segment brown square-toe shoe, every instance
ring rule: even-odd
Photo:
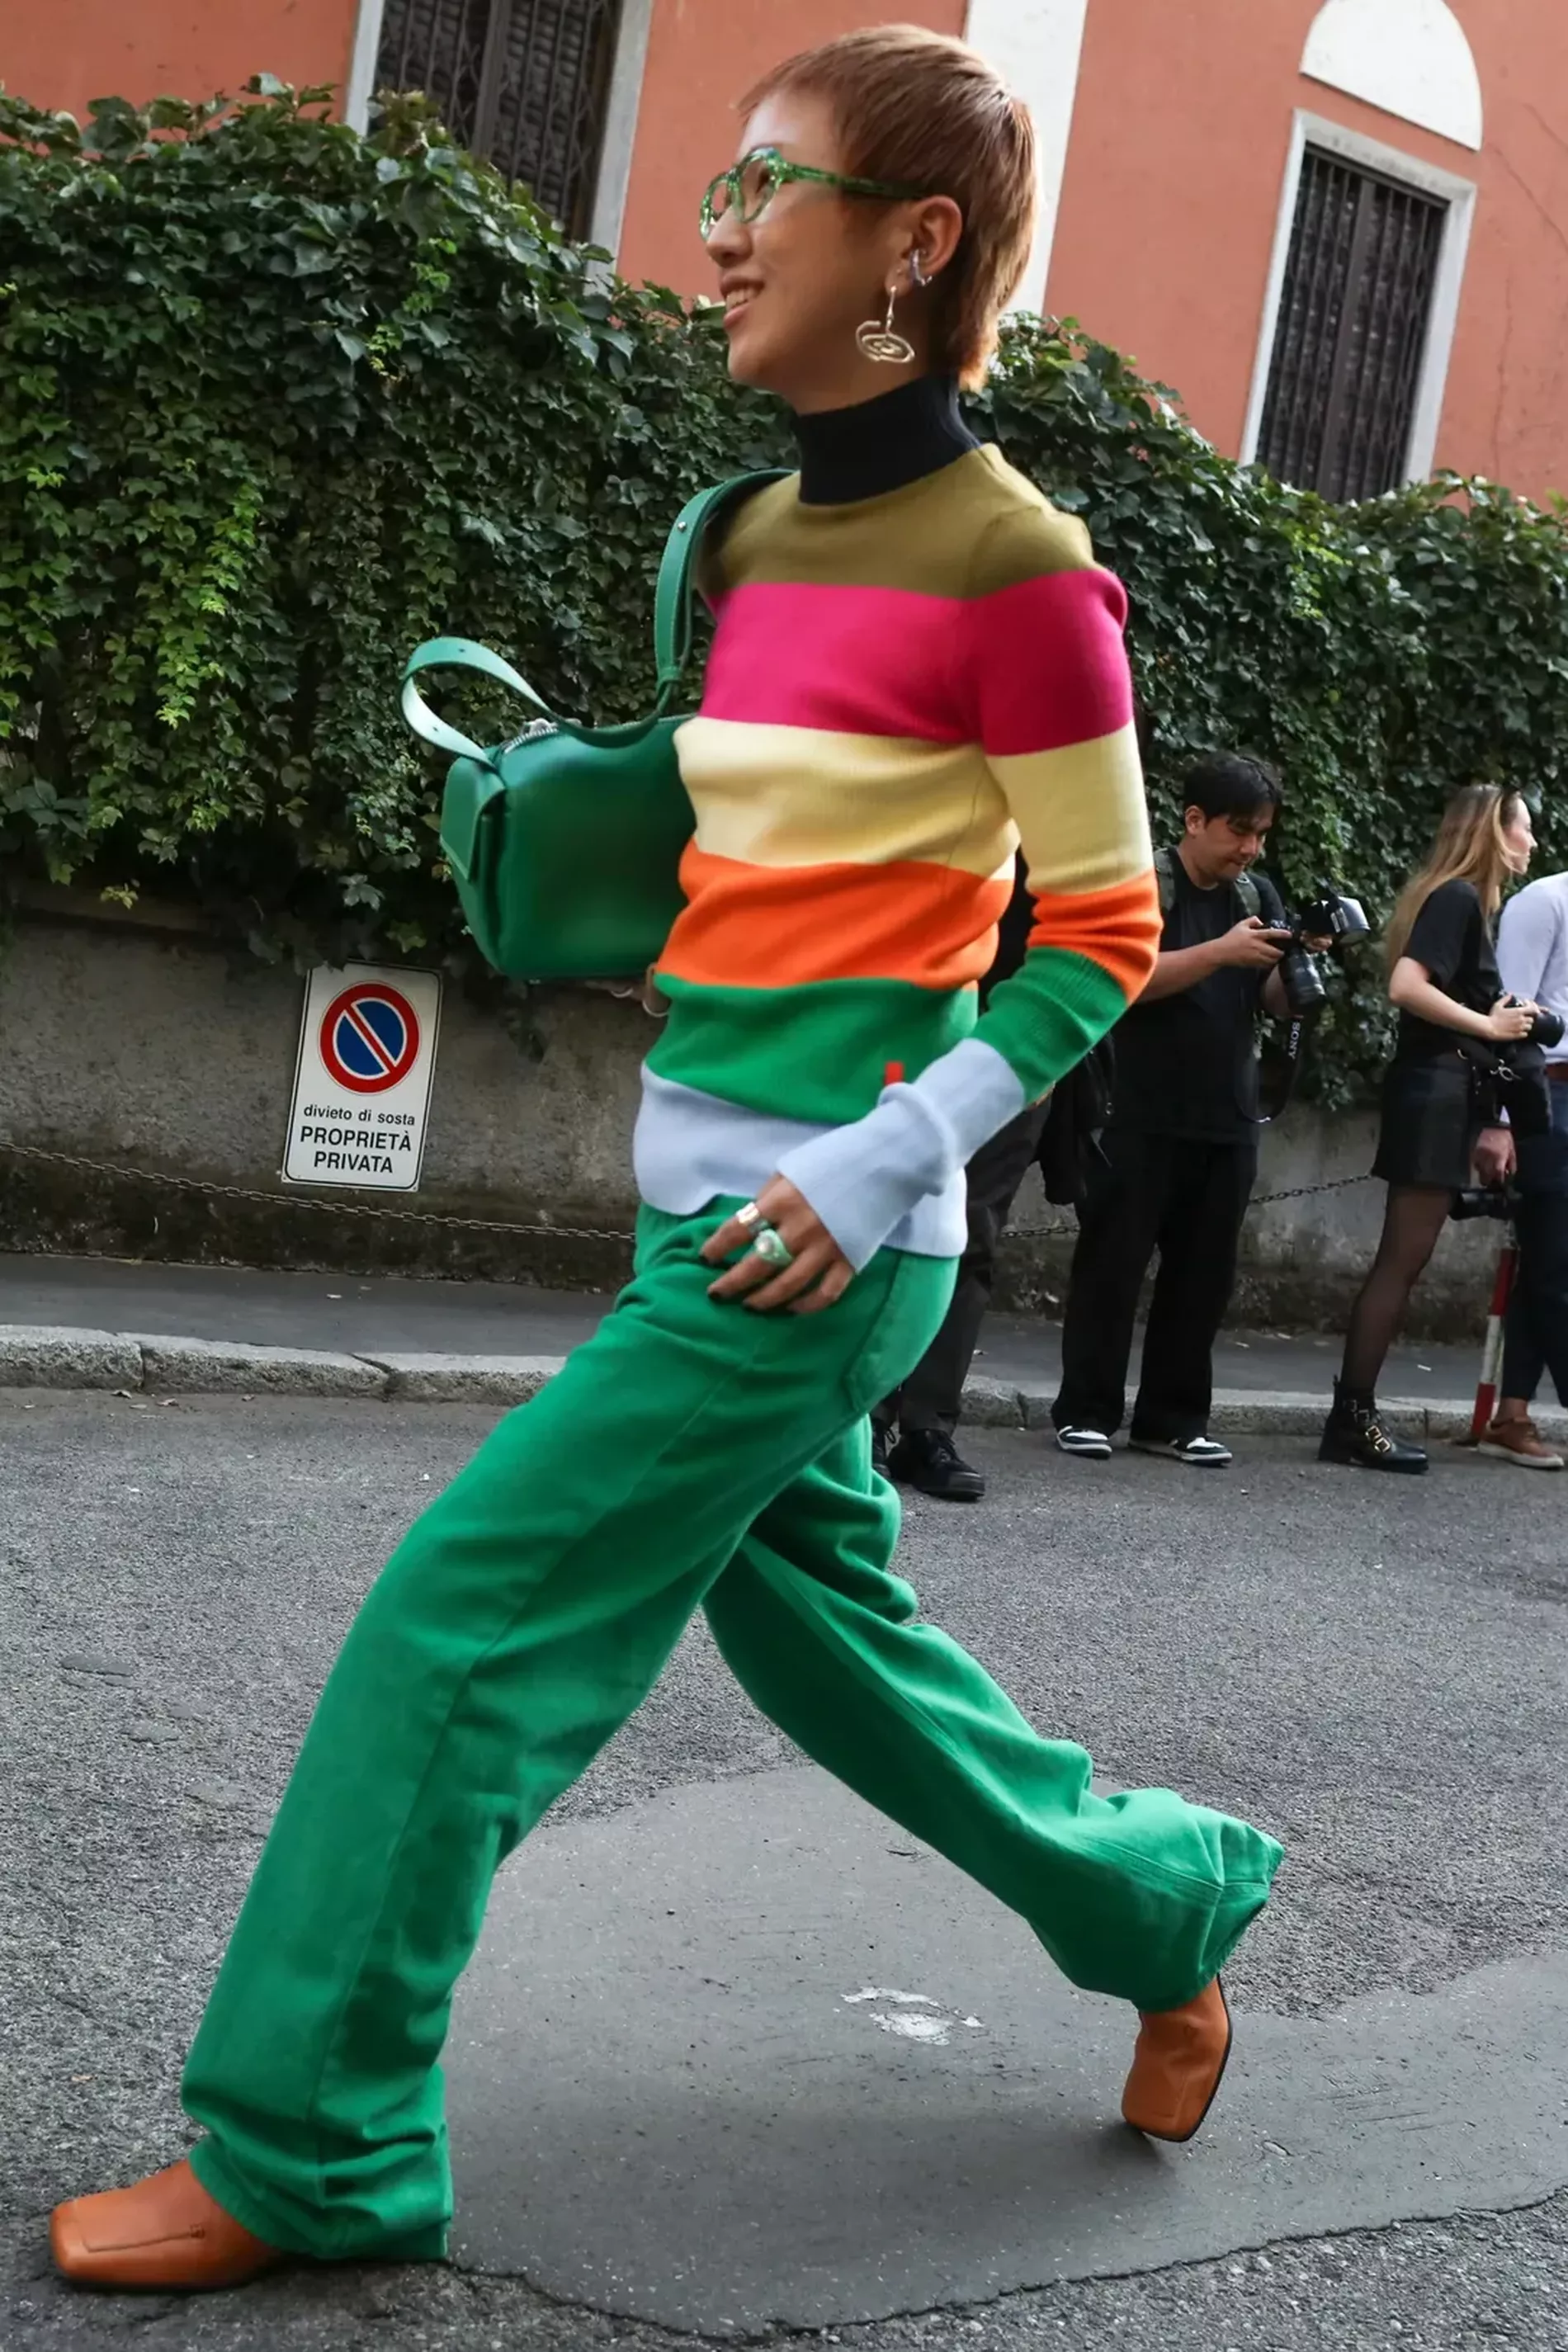
[[[51,2219],[51,2249],[58,2270],[77,2284],[108,2288],[195,2291],[237,2286],[283,2261],[284,2255],[246,2230],[212,2199],[184,2159],[130,2187],[74,2200],[58,2206]]]
[[[1195,2000],[1170,2011],[1142,2013],[1133,2062],[1124,2090],[1121,2112],[1128,2125],[1150,2137],[1178,2143],[1190,2139],[1201,2126],[1218,2089],[1232,2044],[1232,2021],[1218,1977]]]

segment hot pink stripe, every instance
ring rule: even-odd
[[[955,635],[963,607],[956,600],[888,588],[848,585],[758,583],[740,585],[722,599],[700,707],[705,718],[952,743],[970,739],[971,695],[959,685]]]
[[[1122,635],[1127,611],[1126,593],[1113,575],[1098,568],[1039,576],[973,601],[963,606],[966,661],[979,739],[989,754],[1005,756],[1055,750],[1119,732],[1132,717],[1131,684]]]
[[[1054,750],[1118,732],[1131,719],[1131,681],[1122,637],[1127,597],[1113,574],[1094,568],[1042,575],[980,598],[967,600],[882,587],[767,583],[742,584],[722,599],[700,707],[705,717],[938,742],[976,740],[995,756]]]

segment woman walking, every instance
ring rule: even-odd
[[[1384,1079],[1379,1142],[1372,1173],[1388,1183],[1383,1232],[1374,1262],[1352,1309],[1334,1402],[1319,1452],[1323,1461],[1409,1474],[1426,1471],[1426,1452],[1392,1436],[1378,1415],[1374,1391],[1384,1361],[1447,1218],[1453,1193],[1471,1181],[1476,1146],[1487,1119],[1475,1066],[1461,1048],[1462,1038],[1504,1045],[1528,1035],[1535,1007],[1513,1003],[1502,994],[1492,936],[1505,881],[1526,873],[1535,843],[1530,813],[1521,795],[1489,784],[1465,787],[1450,800],[1429,856],[1397,900],[1386,938],[1390,1001],[1400,1010],[1395,1051]]]
[[[697,1608],[753,1700],[808,1753],[1019,1911],[1074,1983],[1123,1999],[1142,2014],[1123,2110],[1146,2133],[1190,2137],[1215,2091],[1231,2033],[1217,1972],[1267,1896],[1281,1850],[1264,1833],[1157,1789],[1099,1797],[1082,1748],[1040,1737],[890,1572],[898,1506],[871,1468],[868,1413],[916,1364],[942,1320],[964,1236],[964,1162],[1109,1028],[1152,969],[1159,926],[1116,582],[1094,565],[1085,535],[965,430],[956,384],[979,381],[1030,245],[1035,158],[1027,116],[977,55],[935,36],[883,26],[790,61],[746,100],[742,160],[714,181],[701,207],[737,379],[782,396],[797,416],[801,470],[743,508],[712,568],[718,627],[701,708],[679,747],[698,824],[682,872],[688,900],[657,973],[670,1015],[648,1063],[635,1153],[643,1208],[636,1277],[599,1331],[536,1401],[507,1418],[401,1544],[362,1610],[321,1699],[185,2068],[184,2103],[205,2134],[186,2163],[56,2213],[56,2260],[79,2280],[194,2289],[237,2282],[284,2258],[437,2258],[452,2210],[438,2061],[454,1984],[474,1948],[495,1867],[645,1696]],[[1029,954],[974,1020],[1021,835],[1037,904]]]

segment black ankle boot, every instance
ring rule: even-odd
[[[1373,1393],[1350,1391],[1336,1379],[1333,1406],[1325,1425],[1318,1456],[1321,1462],[1406,1474],[1423,1474],[1429,1465],[1426,1452],[1397,1439],[1383,1426]]]

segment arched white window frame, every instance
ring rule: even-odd
[[[1483,136],[1483,95],[1468,37],[1447,0],[1325,0],[1310,27],[1301,62],[1302,74],[1461,145],[1479,151]]]

